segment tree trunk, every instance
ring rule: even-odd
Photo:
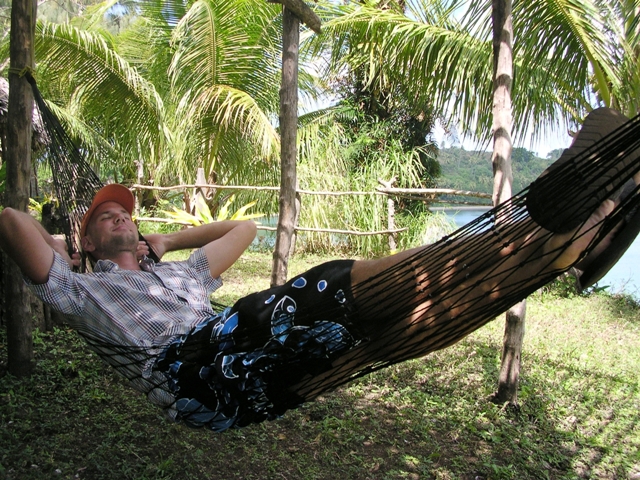
[[[282,70],[282,84],[280,92],[280,122],[281,144],[281,185],[279,201],[279,216],[273,260],[271,286],[281,285],[286,282],[289,256],[295,227],[296,211],[296,186],[297,182],[296,171],[297,146],[298,64],[299,28],[301,22],[284,6],[283,11],[283,47]]]
[[[498,390],[492,399],[497,403],[506,403],[515,404],[517,400],[517,394],[522,346],[525,330],[526,300],[517,304],[506,312],[506,318],[505,332],[503,340],[503,348],[501,360],[501,365]]]
[[[11,14],[9,91],[6,156],[7,168],[6,205],[22,211],[27,211],[29,193],[31,166],[31,145],[33,102],[33,95],[30,84],[19,74],[26,68],[34,68],[34,41],[36,18],[36,2],[32,0],[13,0]],[[10,373],[19,377],[30,375],[33,365],[32,326],[29,291],[25,287],[21,273],[12,261],[5,260],[5,302],[7,311],[8,367]]]
[[[493,124],[493,147],[492,162],[494,179],[493,194],[493,202],[494,206],[511,197],[512,179],[511,157],[512,145],[511,131],[512,126],[511,86],[513,75],[512,41],[511,0],[493,0],[493,37],[494,69]]]
[[[494,72],[493,131],[494,141],[492,160],[494,178],[493,201],[495,206],[512,196],[512,181],[513,177],[511,163],[512,140],[511,136],[512,124],[511,86],[513,75],[512,41],[513,37],[512,14],[512,0],[492,0]],[[516,403],[517,394],[526,305],[526,301],[522,301],[507,312],[503,347],[502,362],[497,393],[493,396],[496,403]]]

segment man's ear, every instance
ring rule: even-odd
[[[95,251],[95,246],[91,241],[88,236],[86,236],[81,238],[81,246],[83,250],[84,251],[88,253]]]

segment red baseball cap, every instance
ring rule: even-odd
[[[80,236],[81,238],[85,236],[87,227],[96,208],[104,203],[112,201],[117,203],[124,207],[130,215],[132,214],[135,202],[132,192],[126,187],[116,183],[107,185],[100,189],[94,197],[90,207],[83,217],[81,224]]]

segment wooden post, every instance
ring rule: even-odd
[[[192,200],[193,210],[195,210],[191,213],[197,216],[199,214],[198,209],[199,208],[206,204],[207,196],[207,191],[209,190],[202,187],[197,187],[199,188],[194,189],[194,195]],[[205,185],[207,182],[204,168],[202,167],[197,168],[196,185]]]
[[[282,83],[280,91],[280,122],[281,144],[281,186],[279,200],[279,216],[273,260],[271,280],[272,287],[286,283],[287,275],[289,254],[291,250],[292,238],[295,230],[296,208],[296,192],[297,176],[296,172],[297,150],[297,136],[298,76],[298,53],[300,20],[287,8],[283,6],[283,46],[282,69]]]
[[[395,228],[395,204],[393,199],[391,196],[387,196],[387,209],[388,213],[387,228],[390,232],[388,235],[388,239],[389,249],[391,254],[395,254],[397,249],[396,234],[392,232]],[[380,180],[379,181],[386,189],[391,189],[396,180],[394,176],[391,180],[387,182]]]
[[[34,67],[34,42],[37,4],[35,0],[13,0],[11,14],[9,90],[6,155],[7,169],[6,205],[22,211],[27,211],[31,168],[31,144],[33,105],[33,93],[30,85],[20,73]],[[24,284],[21,273],[13,262],[5,260],[5,302],[7,310],[8,370],[12,375],[23,377],[31,374],[33,366],[32,325],[29,293]]]
[[[279,3],[283,5],[295,16],[317,34],[321,34],[321,23],[320,19],[306,3],[302,0],[266,0],[270,3]]]
[[[289,250],[289,257],[293,256],[295,252],[296,244],[298,236],[296,232],[296,227],[298,226],[301,209],[301,196],[299,192],[299,185],[296,177],[296,183],[295,206],[295,217],[293,223],[294,227]]]

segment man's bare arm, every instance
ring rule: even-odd
[[[52,249],[60,253],[71,266],[79,264],[79,256],[75,255],[71,258],[67,255],[65,242],[52,236],[32,217],[28,214],[11,208],[5,208],[0,214],[0,246],[18,266],[24,274],[35,283],[40,284],[48,281],[49,271],[53,262],[53,253]]]
[[[145,235],[146,239],[159,257],[170,251],[203,247],[209,263],[212,277],[217,277],[231,266],[249,246],[255,237],[256,233],[256,224],[251,221],[221,221],[186,229],[169,234],[155,234]]]

